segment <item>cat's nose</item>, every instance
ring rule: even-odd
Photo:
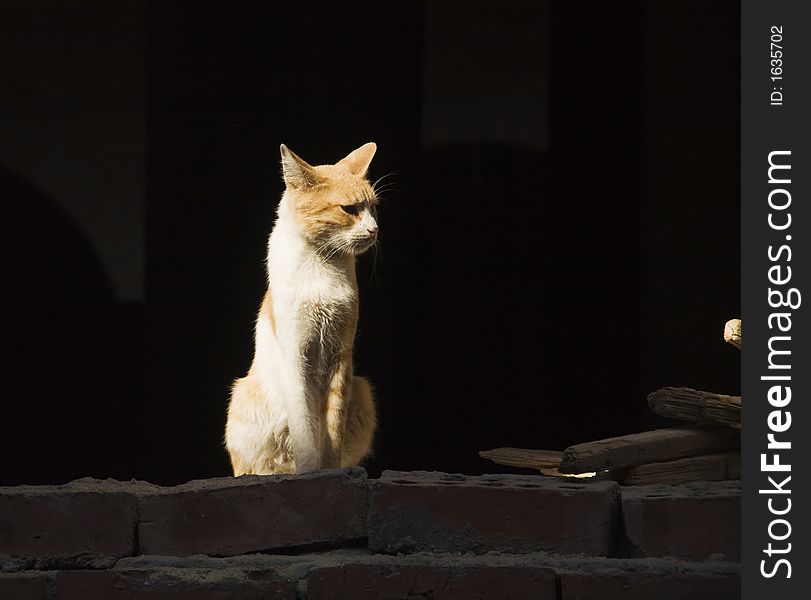
[[[377,235],[379,228],[375,226],[376,227],[368,228],[367,229],[368,233],[373,237]]]

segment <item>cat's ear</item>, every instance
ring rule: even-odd
[[[339,165],[345,168],[355,175],[361,177],[365,175],[374,156],[377,147],[375,143],[369,142],[355,150],[337,163]]]
[[[313,167],[294,153],[285,145],[281,143],[280,148],[283,178],[287,186],[296,189],[303,189],[317,185],[322,180]]]

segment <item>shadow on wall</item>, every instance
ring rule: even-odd
[[[4,301],[19,309],[31,310],[37,307],[54,307],[67,304],[100,304],[112,302],[112,290],[101,263],[88,240],[63,209],[37,188],[0,166],[0,186],[7,216],[11,213],[12,217],[0,220],[3,243],[7,246],[1,268],[3,280],[7,286]]]
[[[135,470],[119,458],[121,446],[130,442],[120,432],[133,430],[130,414],[135,410],[135,401],[141,394],[141,365],[143,348],[139,345],[142,316],[142,306],[114,302],[111,285],[88,239],[56,202],[18,176],[0,166],[0,190],[4,215],[0,222],[0,237],[3,245],[0,275],[3,286],[2,304],[4,371],[4,420],[12,434],[0,437],[0,455],[6,457],[0,470],[0,484],[56,482],[92,474],[131,477]]]

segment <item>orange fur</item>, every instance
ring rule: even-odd
[[[275,318],[273,313],[272,298],[270,287],[266,291],[260,310],[258,318],[261,319],[263,318],[268,320],[270,324],[271,330],[275,333],[276,329],[275,324]]]
[[[351,176],[342,168],[335,165],[324,165],[311,168],[320,178],[318,185],[302,190],[294,190],[290,195],[296,216],[310,239],[316,239],[335,230],[351,226],[355,218],[341,209],[341,206],[349,206],[357,204],[373,204],[376,200],[371,186],[367,180]]]

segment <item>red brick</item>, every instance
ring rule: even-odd
[[[296,600],[296,585],[294,581],[279,576],[272,571],[246,573],[236,569],[221,569],[217,570],[164,568],[160,569],[89,571],[60,571],[56,578],[56,597],[60,600],[86,600],[92,598],[103,598],[107,600],[214,600],[229,600],[235,598],[243,600]]]
[[[365,470],[358,468],[338,470],[326,470],[300,476],[245,476],[196,481],[143,496],[139,504],[139,544],[141,554],[183,556],[200,553],[215,556],[226,556],[319,543],[339,544],[366,536],[367,491]]]
[[[52,557],[86,555],[97,555],[117,557],[132,555],[135,551],[136,491],[144,488],[142,484],[84,479],[60,486],[25,486],[0,488],[0,554],[30,557]]]
[[[624,573],[608,572],[585,573],[561,573],[562,600],[731,600],[740,598],[740,587],[739,574],[692,573],[678,572],[662,573],[630,572]]]
[[[438,561],[433,565],[365,564],[347,564],[342,566],[318,568],[311,571],[307,579],[307,600],[385,599],[390,600],[410,600],[416,598],[430,598],[434,600],[556,600],[556,578],[553,569],[529,567],[453,565],[453,561],[446,560],[444,565]]]
[[[45,600],[47,591],[47,574],[43,572],[29,572],[25,573],[0,573],[0,599],[7,600]]]
[[[736,482],[698,482],[676,486],[659,485],[622,488],[623,522],[631,556],[668,556],[702,560],[710,557],[739,560],[741,538],[740,484]]]
[[[411,553],[420,551],[476,553],[495,551],[518,553],[541,551],[568,553],[583,553],[606,556],[612,552],[619,521],[618,486],[612,482],[573,483],[539,476],[494,475],[475,477],[437,473],[413,472],[409,473],[385,472],[380,480],[372,481],[370,487],[369,544],[372,552],[392,553]]]

